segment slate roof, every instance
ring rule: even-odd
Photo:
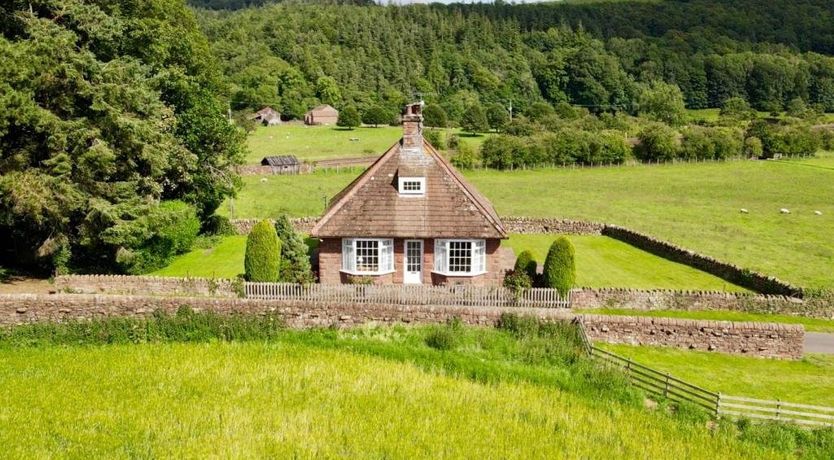
[[[338,114],[338,112],[335,108],[328,104],[321,104],[309,110],[307,114],[324,112],[328,114]]]
[[[422,157],[417,158],[420,172],[424,171],[427,183],[425,196],[400,196],[397,188],[399,175],[406,177],[416,173],[414,152],[403,155],[402,140],[394,145],[364,172],[331,200],[331,205],[310,233],[315,237],[399,237],[430,238],[506,238],[507,234],[491,203],[463,178],[456,169],[423,138]]]
[[[267,166],[295,166],[299,165],[299,162],[295,156],[289,155],[284,155],[280,156],[268,156],[263,158],[260,165]]]

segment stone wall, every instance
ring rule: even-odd
[[[620,240],[650,253],[693,267],[754,291],[765,294],[803,297],[802,289],[773,277],[747,270],[732,264],[720,261],[715,259],[635,231],[612,225],[606,225],[602,232],[603,235]]]
[[[156,296],[165,295],[185,297],[200,296],[209,296],[225,298],[232,297],[237,297],[236,286],[237,281],[231,280],[203,278],[186,278],[143,276],[113,275],[64,275],[55,277],[54,283],[56,292],[95,294],[111,294]],[[243,288],[241,284],[237,289]]]
[[[290,218],[290,221],[295,231],[299,233],[309,234],[313,227],[318,222],[318,217],[302,217],[300,218]],[[231,223],[236,229],[239,235],[248,235],[255,224],[261,221],[263,219],[232,219]]]
[[[573,290],[571,294],[571,306],[576,309],[593,309],[600,308],[650,310],[686,310],[690,311],[713,310],[725,310],[755,313],[776,314],[812,317],[824,319],[834,319],[834,303],[821,299],[800,299],[795,297],[705,291],[646,290],[613,288],[595,289],[586,288]]]
[[[789,358],[797,359],[802,357],[804,344],[804,328],[800,325],[714,321],[596,315],[582,315],[589,340],[611,343],[622,343],[636,345],[664,346],[704,351],[715,351],[727,353],[766,357]]]
[[[605,227],[605,224],[590,222],[551,218],[513,217],[501,217],[502,222],[508,233],[523,234],[563,234],[586,235],[600,235]]]
[[[278,314],[291,327],[349,327],[371,322],[383,324],[408,323],[442,323],[457,317],[465,324],[487,326],[495,325],[503,312],[511,312],[552,321],[566,321],[575,318],[569,311],[554,309],[461,307],[445,306],[417,306],[339,303],[312,303],[296,301],[270,301],[230,298],[195,297],[191,298],[73,294],[18,294],[0,296],[0,327],[39,322],[55,322],[119,316],[124,317],[147,316],[160,309],[172,313],[185,304],[199,311],[211,311],[223,314]],[[755,356],[799,358],[803,352],[804,330],[803,326],[756,323],[739,323],[608,316],[602,315],[581,315],[589,337],[593,340],[615,343],[647,344],[732,353],[741,353]]]

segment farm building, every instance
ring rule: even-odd
[[[296,157],[291,155],[283,155],[279,156],[269,156],[262,158],[261,165],[270,168],[273,174],[299,174],[301,165]]]
[[[330,105],[324,104],[315,107],[306,113],[304,120],[306,125],[333,125],[337,124],[339,112]]]
[[[461,176],[459,172],[422,137],[421,104],[414,104],[406,107],[403,117],[403,137],[348,186],[333,198],[330,206],[310,233],[320,239],[319,252],[320,281],[332,284],[351,282],[354,276],[371,277],[375,283],[414,284],[499,284],[514,261],[512,250],[500,247],[507,234],[491,203]]]
[[[269,126],[280,124],[281,120],[280,113],[270,107],[264,107],[264,108],[250,116],[249,119],[259,121],[264,125]]]

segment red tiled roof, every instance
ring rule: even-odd
[[[427,142],[423,139],[423,148],[416,160],[426,177],[426,196],[400,196],[397,188],[398,176],[414,174],[415,153],[409,153],[407,158],[402,155],[401,141],[394,145],[364,172],[332,199],[330,206],[311,233],[315,237],[405,237],[428,238],[506,238],[507,234],[491,203],[461,176],[452,165]]]

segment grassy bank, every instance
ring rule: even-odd
[[[831,355],[809,355],[798,361],[755,358],[706,352],[682,350],[660,347],[617,345],[603,345],[603,347],[641,363],[717,392],[766,399],[781,399],[786,401],[834,407],[834,359]]]
[[[288,457],[453,458],[466,457],[537,458],[594,457],[601,451],[614,458],[778,458],[792,455],[796,451],[742,440],[744,434],[728,424],[711,433],[699,419],[644,409],[641,400],[616,374],[600,370],[576,353],[576,339],[563,328],[533,329],[523,325],[503,330],[468,328],[458,326],[370,328],[342,331],[281,331],[254,319],[248,329],[238,324],[211,328],[203,318],[190,325],[182,323],[150,342],[140,333],[142,344],[132,344],[117,331],[143,330],[149,325],[122,320],[117,325],[62,325],[27,331],[29,336],[47,338],[39,342],[0,340],[0,386],[0,442],[9,457]],[[226,341],[241,330],[250,330],[253,341]],[[53,346],[70,341],[89,345]]]

